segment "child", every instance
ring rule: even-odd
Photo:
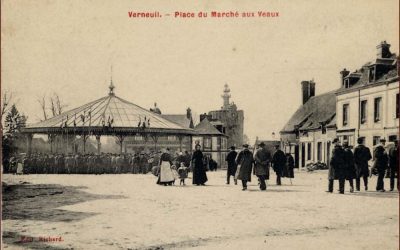
[[[178,172],[180,180],[180,185],[185,185],[185,178],[189,177],[188,176],[188,168],[186,167],[185,166],[183,162],[181,162],[179,169],[178,167]]]

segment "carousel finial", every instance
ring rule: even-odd
[[[112,64],[111,67],[111,73],[110,84],[109,88],[110,92],[109,90],[109,95],[114,95],[114,89],[115,87],[113,83],[112,74],[113,72],[112,68]]]

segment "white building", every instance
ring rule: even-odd
[[[398,57],[390,52],[390,45],[385,41],[377,46],[377,58],[371,62],[368,62],[359,69],[351,73],[345,69],[341,73],[341,87],[336,93],[337,135],[341,141],[348,140],[350,145],[355,145],[358,137],[363,138],[367,147],[371,148],[378,143],[380,138],[384,138],[389,142],[398,138],[399,128],[399,86],[398,63]]]

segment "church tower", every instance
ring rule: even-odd
[[[225,110],[229,109],[230,104],[229,102],[230,96],[231,98],[230,91],[230,90],[227,84],[225,84],[224,87],[223,95],[220,96],[223,98],[223,105],[222,109]]]

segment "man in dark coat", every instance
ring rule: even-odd
[[[279,145],[276,145],[275,148],[276,150],[273,156],[272,162],[273,164],[273,168],[275,172],[277,177],[276,178],[277,185],[281,185],[281,178],[283,170],[286,166],[286,157],[283,151],[281,149],[280,151]]]
[[[363,143],[363,139],[358,137],[357,141],[358,145],[356,147],[354,151],[354,158],[356,169],[356,190],[360,192],[360,178],[362,177],[364,182],[365,190],[366,192],[368,189],[368,178],[369,174],[368,161],[372,159],[371,152],[370,154],[370,149],[362,144]]]
[[[249,145],[244,143],[243,147],[244,149],[239,153],[237,157],[236,164],[240,166],[238,178],[240,180],[242,180],[243,191],[247,190],[247,182],[251,181],[251,176],[253,165],[254,160],[252,152],[249,151]]]
[[[356,179],[356,170],[354,160],[354,156],[352,151],[347,141],[346,140],[343,144],[344,150],[345,163],[347,164],[346,168],[347,174],[346,173],[346,178],[349,182],[350,186],[350,192],[353,193],[354,191],[354,183],[353,181],[355,177]]]
[[[291,153],[287,153],[285,154],[286,158],[286,166],[283,170],[282,177],[293,178],[294,178],[294,166],[295,164],[294,159]]]
[[[230,176],[235,176],[235,174],[237,169],[236,160],[235,162],[238,153],[235,150],[235,146],[231,146],[230,151],[227,155],[225,161],[226,159],[228,167],[227,170],[227,180],[226,184],[230,185]],[[237,185],[237,181],[238,180],[234,179],[235,185]]]
[[[380,144],[375,147],[374,152],[374,167],[378,172],[378,178],[377,182],[376,191],[385,192],[384,185],[384,178],[385,174],[388,164],[388,156],[384,148],[386,140],[384,138],[380,140]]]
[[[389,157],[390,177],[390,191],[393,191],[394,189],[394,183],[395,183],[394,179],[397,178],[397,190],[399,190],[399,181],[398,177],[399,169],[398,147],[398,142],[396,139],[394,142],[394,146],[390,148],[389,153]]]
[[[254,169],[254,174],[259,178],[260,188],[262,190],[266,190],[266,184],[265,180],[270,178],[269,177],[269,165],[271,161],[271,156],[270,152],[266,150],[265,145],[262,141],[259,145],[259,148],[256,153],[254,157],[255,162]]]
[[[212,157],[212,155],[210,155],[209,160],[209,167],[210,171],[217,171],[218,164],[217,163]]]
[[[336,138],[335,138],[332,143],[334,147],[330,161],[329,173],[328,174],[329,183],[328,192],[333,192],[334,180],[339,180],[339,193],[344,194],[345,181],[346,177],[346,172],[345,153],[339,142],[340,141]]]

